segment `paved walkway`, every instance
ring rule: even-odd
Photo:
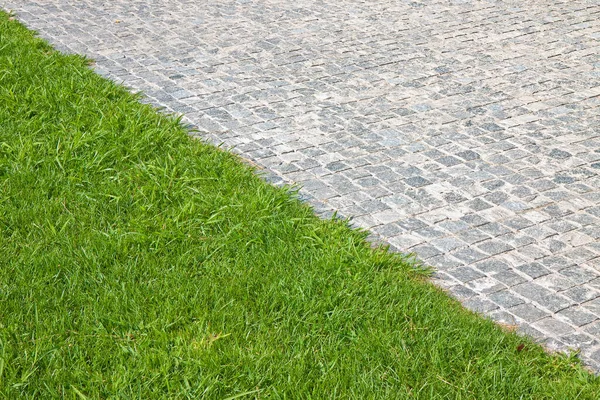
[[[271,172],[272,179],[302,184],[304,194],[323,212],[338,210],[398,249],[414,253],[438,269],[437,282],[472,309],[519,328],[555,349],[580,348],[585,362],[600,372],[600,5],[597,0],[477,1],[473,0],[391,1],[244,0],[211,2],[196,0],[0,0],[0,6],[17,11],[18,18],[62,50],[86,54],[96,59],[98,72],[145,93],[152,102],[184,114],[214,143],[224,143]]]

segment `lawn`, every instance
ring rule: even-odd
[[[470,312],[427,281],[426,275],[403,257],[370,247],[363,232],[350,229],[345,221],[319,219],[288,189],[270,187],[236,157],[192,138],[175,118],[161,115],[126,90],[94,74],[83,57],[61,55],[4,13],[0,17],[0,397],[91,399],[125,398],[288,399],[353,398],[598,399],[600,380],[579,365],[576,357],[550,355],[530,340],[513,334]]]

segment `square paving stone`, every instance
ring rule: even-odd
[[[527,281],[527,279],[511,270],[505,270],[493,274],[492,277],[493,277],[506,285],[510,287],[523,283]]]
[[[487,257],[485,254],[470,248],[460,249],[451,253],[453,257],[468,263],[473,263],[481,260]]]
[[[600,320],[596,320],[595,322],[591,323],[588,325],[583,327],[583,331],[595,337],[600,337]]]
[[[534,279],[546,275],[551,274],[549,273],[553,272],[544,267],[540,264],[536,262],[522,265],[515,267],[519,270]]]
[[[493,301],[497,304],[506,309],[525,303],[524,299],[516,295],[510,290],[503,290],[488,295],[488,298]]]
[[[501,241],[495,240],[488,240],[481,243],[477,244],[477,248],[485,253],[490,255],[494,255],[506,252],[515,248]]]
[[[533,282],[525,282],[512,288],[514,291],[523,297],[535,302],[541,306],[553,312],[557,312],[574,304],[573,301]]]
[[[491,238],[490,236],[484,233],[478,229],[470,229],[464,231],[458,232],[456,235],[459,239],[469,244],[479,243],[486,240]]]
[[[455,285],[449,289],[449,292],[456,298],[462,301],[468,299],[475,297],[478,294],[472,290],[462,285]]]
[[[572,326],[552,318],[544,318],[546,319],[539,320],[533,323],[533,327],[551,336],[556,336],[572,334],[576,329]]]
[[[444,238],[434,239],[430,241],[431,244],[442,252],[447,253],[453,250],[467,246],[467,243],[463,242],[463,241],[453,237],[446,237]]]
[[[550,315],[549,313],[541,310],[532,304],[528,303],[524,303],[513,307],[508,310],[511,313],[524,320],[528,322],[534,322]]]
[[[464,283],[472,280],[484,277],[486,276],[470,267],[460,267],[452,269],[446,270],[446,273],[459,281]]]
[[[464,306],[469,309],[475,312],[480,313],[486,313],[498,309],[498,305],[493,302],[480,297],[473,297],[463,302]]]
[[[571,299],[577,303],[580,304],[594,299],[600,297],[600,291],[586,286],[582,285],[580,286],[576,286],[567,290],[561,292],[561,294]]]
[[[488,295],[502,290],[508,287],[495,279],[490,277],[484,277],[476,279],[472,280],[466,283],[466,286],[470,288],[478,293]]]
[[[559,271],[560,274],[576,284],[581,284],[589,282],[600,277],[600,273],[586,268],[582,266],[572,266]]]
[[[599,317],[591,313],[581,310],[577,307],[572,307],[559,311],[557,315],[567,320],[571,324],[575,326],[581,326],[589,324],[599,319]]]
[[[590,301],[586,302],[582,304],[583,308],[587,310],[600,317],[600,298],[597,298]]]
[[[421,177],[417,176],[415,177],[407,178],[403,181],[405,182],[409,185],[417,188],[426,186],[431,184],[431,182],[426,179],[425,179]]]

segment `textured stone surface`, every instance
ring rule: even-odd
[[[145,94],[150,102],[186,116],[206,140],[232,148],[269,172],[269,181],[302,184],[302,194],[323,216],[337,210],[399,251],[412,252],[438,269],[436,281],[471,308],[499,321],[518,325],[520,330],[557,349],[581,348],[583,361],[600,372],[600,64],[600,5],[596,0],[480,1],[463,0],[405,1],[232,1],[206,2],[187,0],[0,0],[0,6],[15,10],[19,19],[64,51],[83,53],[96,60],[96,71]]]

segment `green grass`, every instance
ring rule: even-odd
[[[268,186],[234,156],[191,139],[175,119],[160,115],[122,88],[93,74],[82,57],[62,55],[0,12],[0,398],[208,398],[323,398],[596,399],[600,390],[600,381],[579,366],[575,357],[551,356],[527,339],[516,336],[471,313],[429,283],[400,256],[369,248],[364,233],[350,230],[344,222],[319,220],[287,191]]]

